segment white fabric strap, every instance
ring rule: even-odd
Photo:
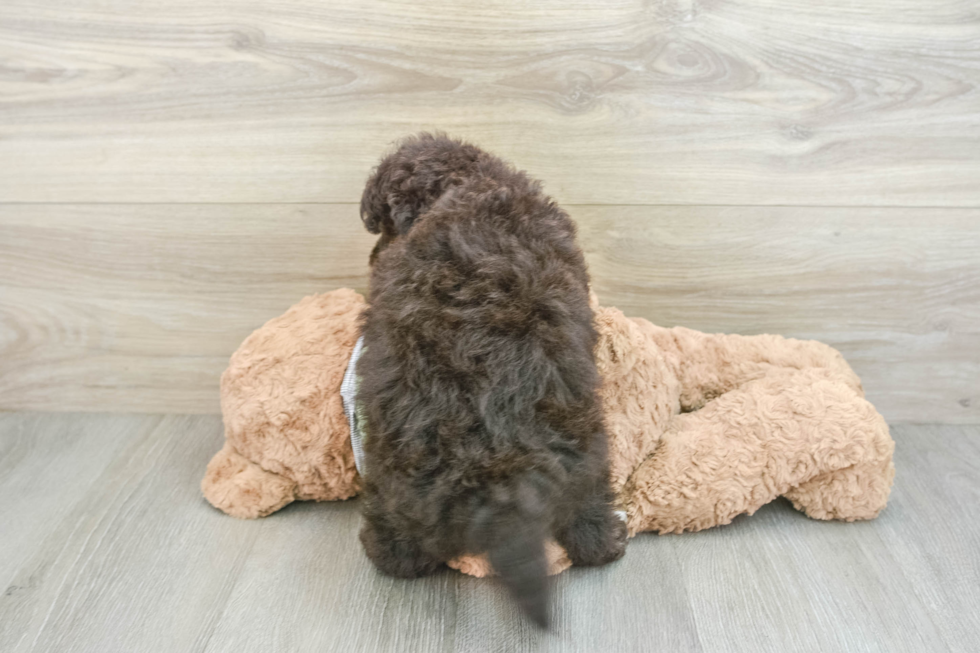
[[[363,435],[356,411],[356,399],[358,387],[358,380],[356,372],[356,365],[362,351],[364,337],[362,335],[356,342],[342,381],[340,393],[343,401],[344,410],[348,420],[350,429],[351,441],[356,469],[360,475],[364,477],[364,466]]]

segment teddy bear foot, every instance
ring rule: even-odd
[[[480,578],[496,575],[486,555],[481,553],[480,555],[463,555],[448,561],[447,566],[468,575]],[[548,539],[545,544],[545,551],[549,564],[548,575],[556,575],[568,569],[572,564],[565,550],[553,539]]]
[[[811,518],[823,520],[841,520],[846,521],[867,520],[875,518],[886,505],[894,475],[894,467],[890,458],[880,462],[860,463],[847,468],[822,474],[784,493],[796,508]]]
[[[238,518],[249,519],[267,516],[295,500],[297,484],[279,475],[265,470],[242,456],[227,443],[209,462],[206,473],[201,485],[204,496],[212,505],[228,514]]]

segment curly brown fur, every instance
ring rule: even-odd
[[[446,561],[465,553],[485,553],[526,612],[540,625],[548,624],[545,539],[553,535],[576,565],[604,564],[623,556],[626,528],[613,512],[604,428],[593,351],[596,339],[588,297],[588,274],[571,219],[529,177],[480,149],[443,136],[423,134],[408,141],[382,161],[364,189],[360,215],[369,231],[382,234],[372,255],[370,306],[363,315],[365,350],[357,366],[361,381],[359,397],[367,421],[363,543],[367,554],[382,571],[402,578],[431,573]]]

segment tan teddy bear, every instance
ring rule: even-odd
[[[894,475],[892,442],[886,422],[864,398],[860,381],[837,351],[819,342],[788,339],[773,335],[745,336],[702,333],[679,327],[667,329],[599,305],[592,297],[599,340],[596,353],[608,430],[612,484],[626,513],[630,535],[645,531],[681,533],[727,523],[783,495],[812,519],[871,520],[885,507]],[[226,443],[210,462],[201,487],[207,500],[222,511],[240,518],[263,517],[296,500],[339,500],[356,496],[360,485],[339,388],[358,335],[357,318],[365,304],[363,297],[348,288],[306,298],[250,335],[233,356],[220,382]],[[449,565],[478,577],[492,572],[483,557],[470,556],[452,561]],[[553,574],[570,565],[560,546],[552,541],[548,549]]]

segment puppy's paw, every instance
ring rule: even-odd
[[[416,578],[434,573],[441,565],[440,561],[424,552],[416,544],[396,536],[387,531],[383,537],[379,531],[366,522],[360,533],[360,538],[367,556],[382,573],[399,578]]]
[[[591,566],[607,564],[624,556],[628,532],[625,521],[611,510],[605,510],[596,515],[579,518],[566,532],[562,533],[559,541],[565,548],[573,564],[579,566]]]

